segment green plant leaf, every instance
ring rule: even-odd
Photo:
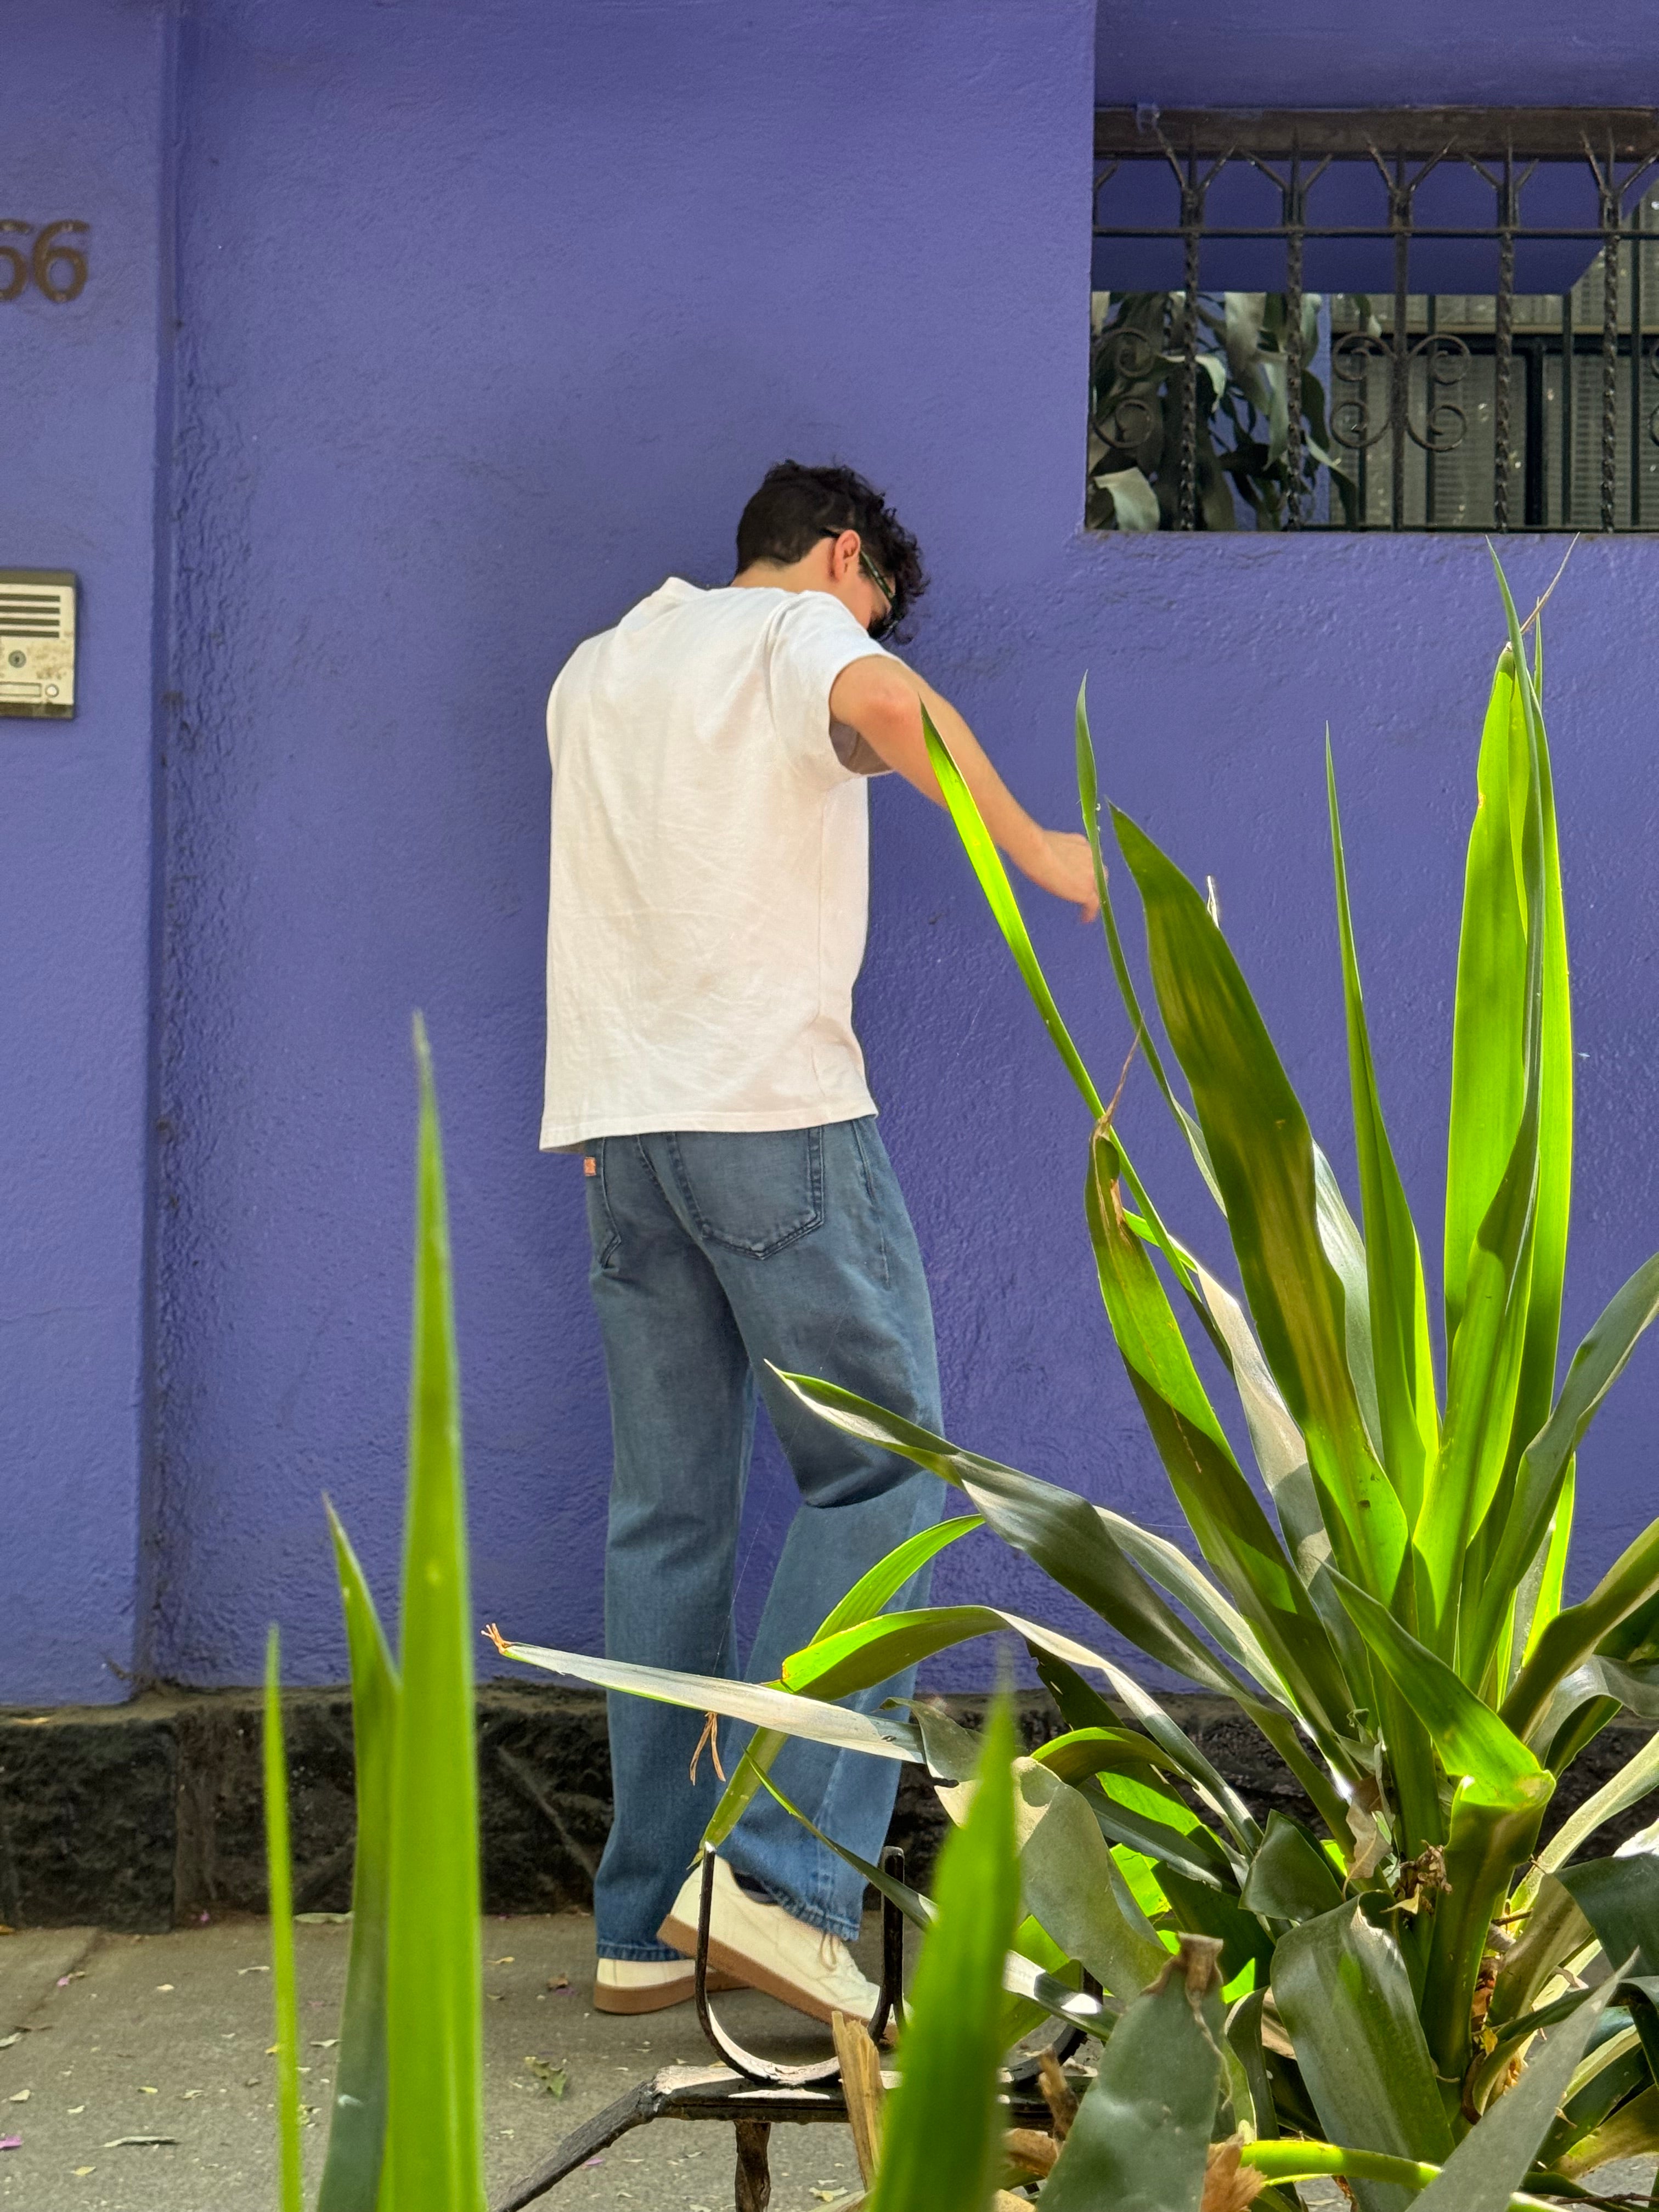
[[[1541,708],[1542,639],[1539,625],[1534,679],[1528,684],[1512,605],[1506,606],[1512,629],[1511,652],[1520,658],[1523,672],[1514,686],[1514,705],[1531,724],[1532,755],[1538,780],[1543,870],[1543,963],[1540,1045],[1539,1153],[1532,1262],[1526,1326],[1505,1479],[1547,1420],[1555,1389],[1569,1224],[1573,1140],[1574,1068],[1568,959],[1551,763]]]
[[[1337,1590],[1374,1656],[1405,1695],[1408,1695],[1449,1770],[1480,1802],[1495,1806],[1541,1808],[1553,1789],[1553,1779],[1527,1747],[1444,1662],[1427,1649],[1368,1594],[1339,1576]]]
[[[1607,2121],[1574,2142],[1569,2153],[1560,2159],[1557,2171],[1570,2182],[1614,2160],[1638,2156],[1659,2148],[1659,2087],[1649,2087],[1619,2107]]]
[[[1341,1285],[1321,1243],[1312,1141],[1307,1122],[1231,952],[1193,886],[1127,815],[1113,810],[1118,842],[1142,894],[1154,986],[1167,1033],[1187,1077],[1227,1212],[1229,1230],[1264,1356],[1308,1449],[1315,1477],[1329,1504],[1327,1523],[1345,1567],[1368,1589],[1385,1596],[1393,1591],[1405,1553],[1407,1531],[1397,1498],[1370,1448],[1349,1369]]]
[[[1582,1844],[1595,1832],[1659,1785],[1659,1735],[1653,1735],[1633,1757],[1570,1816],[1538,1853],[1538,1866],[1516,1893],[1516,1910],[1531,1905],[1544,1875],[1560,1873]]]
[[[1343,2148],[1443,2165],[1453,2148],[1449,2124],[1404,1963],[1394,1937],[1368,1922],[1358,1905],[1350,1904],[1290,1929],[1276,1946],[1272,1983],[1273,1997],[1295,2047],[1297,2063],[1328,2138]],[[1351,2185],[1364,2212],[1405,2212],[1412,2193],[1397,2184],[1354,2177]]]
[[[984,1525],[981,1516],[965,1515],[938,1522],[906,1540],[866,1572],[826,1617],[813,1638],[815,1642],[876,1614],[924,1566],[948,1546]],[[788,1738],[782,1730],[761,1729],[751,1734],[704,1833],[703,1842],[716,1848],[733,1830]]]
[[[1136,1571],[1086,1498],[972,1453],[852,1393],[810,1376],[781,1373],[784,1385],[823,1418],[850,1434],[880,1443],[962,1489],[998,1536],[1029,1557],[1149,1656],[1221,1695],[1249,1697],[1249,1690],[1201,1642]]]
[[[1036,1747],[1031,1757],[1067,1784],[1104,1772],[1122,1772],[1158,1775],[1178,1771],[1151,1738],[1112,1724],[1071,1729]]]
[[[1443,2080],[1455,2081],[1468,2065],[1471,2010],[1484,1956],[1490,1947],[1492,1922],[1503,1906],[1517,1869],[1528,1860],[1535,1844],[1547,1788],[1528,1799],[1524,1785],[1510,1798],[1466,1778],[1453,1796],[1443,1856],[1445,1887],[1434,1899],[1419,2011],[1430,2052]]]
[[[1156,1584],[1180,1602],[1239,1670],[1263,1686],[1268,1694],[1294,1711],[1290,1696],[1248,1621],[1192,1561],[1171,1542],[1105,1507],[1096,1504],[1095,1510],[1127,1556]]]
[[[356,1813],[350,1941],[326,2156],[316,2212],[374,2212],[383,2157],[386,2109],[386,1989],[390,1844],[391,1784],[398,1693],[397,1674],[365,1576],[331,1505],[327,1509],[346,1628],[352,1685]]]
[[[1503,1534],[1488,1565],[1475,1632],[1480,1653],[1492,1649],[1512,1594],[1541,1543],[1545,1541],[1578,1445],[1659,1309],[1659,1254],[1636,1272],[1614,1296],[1577,1350],[1547,1423],[1522,1455]]]
[[[1432,2184],[1443,2169],[1431,2163],[1304,2140],[1287,2139],[1245,2144],[1241,2154],[1241,2166],[1275,2181],[1287,2183],[1323,2176],[1344,2176],[1357,2183],[1383,2183],[1406,2193],[1401,2201],[1415,2203],[1420,2192]],[[1508,2200],[1510,2212],[1557,2212],[1553,2199],[1517,2190]],[[1372,2202],[1356,2187],[1355,2193],[1363,2204]]]
[[[1013,1726],[1007,1699],[999,1698],[988,1723],[977,1791],[967,1822],[945,1840],[935,1885],[939,1917],[924,1942],[900,2055],[901,2079],[888,2107],[879,2166],[868,2212],[933,2212],[940,2204],[980,2212],[990,2204],[1000,2163],[1000,2127],[996,2100],[1001,2057],[1002,1973],[1018,1917],[1014,1850]]]
[[[1123,2015],[1103,2053],[1097,2078],[1087,2091],[1042,2195],[1046,2212],[1199,2212],[1211,2135],[1226,2072],[1221,2051],[1224,2032],[1213,1942],[1187,1936],[1176,1957],[1166,1959],[1157,1981]]]
[[[448,1235],[438,1120],[423,1029],[416,1024],[421,1098],[409,1497],[401,1611],[401,1677],[392,1775],[387,1975],[388,2115],[384,2188],[398,2212],[484,2212],[477,1808],[471,1616]]]
[[[288,1777],[282,1717],[279,1632],[273,1625],[268,1634],[263,1712],[264,1792],[276,2047],[281,2205],[283,2212],[302,2212],[303,2202],[298,2061],[297,1988],[295,1949]]]
[[[1177,1125],[1186,1139],[1205,1183],[1219,1207],[1223,1204],[1201,1130],[1194,1116],[1176,1097],[1155,1039],[1146,1019],[1128,966],[1111,898],[1100,836],[1098,779],[1087,714],[1086,684],[1079,688],[1076,707],[1076,761],[1081,815],[1092,856],[1102,920],[1114,974],[1139,1047]]]
[[[1000,854],[985,825],[974,798],[924,705],[921,711],[926,743],[945,800],[988,904],[1060,1058],[1095,1121],[1106,1112],[1100,1096],[1067,1030],[1036,956]],[[1155,1206],[1126,1156],[1124,1171],[1152,1234],[1178,1279],[1184,1279],[1181,1261]]]
[[[1258,2138],[1273,2139],[1279,2131],[1262,2036],[1262,2014],[1267,1992],[1265,1987],[1252,1990],[1234,2004],[1226,2020],[1226,2037],[1245,2075],[1253,2109],[1254,2132]]]
[[[1425,1465],[1438,1444],[1438,1422],[1420,1247],[1392,1150],[1382,1109],[1355,947],[1329,730],[1326,742],[1327,782],[1343,973],[1353,1121],[1365,1232],[1364,1249],[1371,1346],[1383,1464],[1398,1492],[1407,1522],[1413,1524],[1421,1504]]]
[[[1531,777],[1524,716],[1517,714],[1513,654],[1507,644],[1498,660],[1486,716],[1477,767],[1478,800],[1468,842],[1455,1009],[1443,1271],[1448,1344],[1453,1346],[1463,1316],[1471,1253],[1506,1171],[1522,1119],[1526,1079],[1523,1039],[1526,1017],[1528,907],[1521,856]]]
[[[1341,1882],[1329,1859],[1299,1824],[1278,1811],[1271,1812],[1261,1847],[1252,1860],[1241,1901],[1251,1911],[1271,1919],[1297,1922],[1316,1918],[1339,1907],[1342,1901]]]
[[[826,1617],[811,1640],[816,1643],[878,1614],[890,1601],[924,1567],[949,1546],[984,1526],[982,1516],[971,1513],[941,1520],[912,1535],[866,1571]]]
[[[1559,1966],[1589,1942],[1589,1925],[1570,1893],[1553,1875],[1544,1877],[1522,1932],[1501,1960],[1487,2013],[1487,2025],[1496,2033],[1525,2014]]]
[[[749,1682],[687,1674],[502,1640],[498,1647],[502,1656],[553,1674],[695,1711],[712,1711],[759,1728],[775,1729],[787,1735],[902,1762],[921,1763],[921,1741],[914,1729],[884,1714],[866,1715],[808,1696],[799,1696]]]
[[[1202,1552],[1260,1638],[1277,1678],[1288,1686],[1316,1738],[1334,1743],[1352,1704],[1336,1656],[1302,1582],[1291,1568],[1258,1500],[1237,1466],[1197,1374],[1170,1304],[1143,1244],[1127,1226],[1119,1191],[1121,1156],[1113,1136],[1100,1127],[1091,1141],[1085,1210],[1103,1295],[1114,1336],[1172,1487]]]
[[[1480,805],[1471,834],[1454,1045],[1453,1109],[1447,1192],[1447,1396],[1440,1450],[1431,1470],[1416,1535],[1423,1632],[1449,1658],[1457,1648],[1462,1583],[1470,1579],[1478,1593],[1488,1541],[1481,1524],[1509,1486],[1510,1445],[1526,1340],[1538,1190],[1545,959],[1543,827],[1535,729],[1528,714],[1516,720],[1496,690],[1487,743],[1483,738]],[[1515,678],[1521,654],[1513,608],[1500,568],[1498,573],[1512,636],[1499,672]],[[1461,1662],[1468,1680],[1482,1679],[1486,1658],[1471,1659],[1466,1637]]]
[[[1109,1992],[1123,1997],[1135,1994],[1160,1970],[1168,1954],[1130,1893],[1085,1798],[1036,1761],[1021,1760],[1016,1769],[1016,1788],[1033,1822],[1020,1850],[1021,1884],[1026,1908],[1068,1957],[1079,1960]]]
[[[1508,1723],[1519,1733],[1529,1733],[1547,1706],[1556,1684],[1581,1662],[1620,1624],[1659,1589],[1659,1522],[1657,1519],[1624,1552],[1585,1601],[1559,1612],[1540,1634],[1502,1709]]]
[[[924,706],[921,715],[929,757],[957,833],[993,913],[1060,1056],[1095,1121],[1103,1115],[1104,1104],[1061,1017],[1037,957],[1001,858],[957,764]]]
[[[1650,1850],[1563,1867],[1556,1878],[1590,1923],[1611,1969],[1648,1978],[1659,1972],[1659,1859]]]

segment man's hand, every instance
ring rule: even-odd
[[[1038,887],[1078,907],[1080,920],[1087,923],[1097,918],[1100,909],[1091,848],[1087,839],[1082,835],[1037,828],[1028,850],[1022,848],[1015,857],[1023,872]]]

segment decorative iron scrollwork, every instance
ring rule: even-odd
[[[1435,399],[1435,392],[1460,383],[1473,356],[1464,339],[1449,332],[1432,332],[1410,348],[1408,362],[1422,361],[1425,366],[1426,404],[1422,431],[1407,416],[1407,429],[1413,442],[1428,453],[1438,453],[1455,449],[1467,434],[1468,421],[1464,410],[1450,398]]]
[[[1109,372],[1108,384],[1156,384],[1159,372],[1159,352],[1145,332],[1130,325],[1108,334],[1102,343],[1102,354]],[[1150,401],[1128,392],[1121,394],[1106,412],[1096,417],[1096,431],[1107,444],[1131,453],[1144,445],[1159,426],[1160,415]]]
[[[1392,367],[1393,349],[1382,337],[1368,331],[1354,331],[1345,334],[1333,343],[1331,357],[1334,382],[1357,388],[1350,395],[1337,401],[1331,412],[1331,434],[1334,441],[1350,451],[1362,451],[1377,443],[1390,429],[1393,412],[1386,382],[1382,419],[1372,427],[1373,410],[1370,390],[1371,364],[1380,364],[1387,376]]]

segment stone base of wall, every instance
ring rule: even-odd
[[[258,1693],[165,1692],[150,1692],[122,1707],[0,1714],[0,1921],[14,1928],[76,1924],[153,1932],[208,1915],[265,1909]],[[544,1912],[585,1907],[611,1814],[604,1698],[596,1692],[489,1684],[477,1696],[484,1905],[492,1913]],[[349,1696],[342,1689],[287,1693],[297,1911],[343,1911],[349,1908],[354,1826]],[[1172,1696],[1165,1703],[1261,1818],[1273,1807],[1312,1819],[1297,1785],[1249,1723],[1218,1699]],[[903,1771],[891,1837],[906,1849],[912,1873],[925,1879],[946,1823],[925,1774]],[[1553,1826],[1639,1748],[1646,1731],[1624,1726],[1607,1730],[1578,1761],[1550,1810]],[[1041,1741],[1059,1725],[1053,1707],[1041,1692],[1022,1698],[1020,1722],[1028,1743]],[[1601,1850],[1632,1835],[1659,1810],[1647,1800],[1602,1831]],[[975,1723],[984,1699],[945,1700],[957,1717]]]

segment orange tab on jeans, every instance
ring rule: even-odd
[[[584,1156],[583,1169],[585,1176],[590,1178],[597,1177],[599,1170],[597,1159],[593,1155]]]

